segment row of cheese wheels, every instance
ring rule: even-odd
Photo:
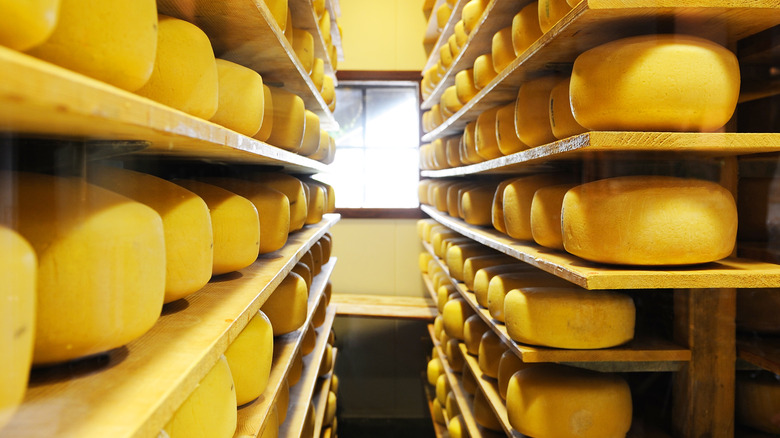
[[[80,0],[49,0],[37,2],[14,2],[10,11],[1,18],[3,27],[15,20],[14,28],[20,24],[26,31],[4,37],[0,34],[0,43],[161,103],[279,147],[325,162],[332,161],[335,145],[326,131],[320,129],[318,115],[305,110],[302,98],[279,88],[267,87],[258,72],[229,61],[215,58],[211,43],[204,32],[189,22],[158,14],[156,2],[152,0],[111,3]],[[288,25],[290,38],[297,56],[328,105],[335,108],[334,78],[324,75],[323,59],[315,60],[312,34]]]
[[[306,37],[306,48],[312,47],[312,51],[303,54],[299,54],[300,42],[296,43],[294,33],[298,33],[298,29],[294,29],[292,25],[292,16],[288,0],[263,0],[280,29],[293,47],[299,59],[307,70],[310,60],[313,55],[313,41],[312,46],[308,46],[308,37]],[[317,19],[317,26],[324,42],[326,46],[326,52],[334,72],[337,70],[337,47],[333,44],[332,33],[332,22],[336,22],[336,17],[331,17],[330,12],[326,7],[325,0],[312,0],[311,5],[313,11]],[[335,30],[341,34],[341,28],[337,22],[337,26]],[[323,63],[323,60],[314,58],[315,62]]]
[[[736,242],[737,208],[732,194],[720,185],[709,181],[667,176],[625,176],[608,178],[580,184],[568,174],[548,173],[511,178],[502,182],[424,179],[419,186],[419,201],[474,226],[490,226],[514,239],[535,242],[542,246],[565,251],[589,261],[626,265],[686,265],[711,262],[730,256]]]
[[[331,16],[330,11],[325,6],[325,0],[312,0],[312,6],[318,19],[317,24],[326,46],[326,49],[330,63],[334,72],[337,70],[338,62],[338,50],[333,41],[333,34],[336,33],[340,39],[344,33],[341,26],[338,22],[337,17]],[[333,26],[335,23],[335,29]]]
[[[702,38],[678,34],[652,34],[616,40],[583,52],[576,58],[571,76],[549,75],[527,81],[520,86],[515,102],[496,106],[482,113],[465,129],[473,133],[477,128],[477,151],[460,158],[464,165],[534,147],[591,130],[662,131],[715,131],[727,123],[735,111],[740,89],[740,72],[736,56],[724,47]],[[438,104],[423,114],[423,129],[430,132],[461,109],[504,68],[515,58],[501,53],[511,49],[511,29],[503,29],[493,39],[493,54],[478,57],[473,68],[460,71],[455,75],[455,84],[444,91]]]

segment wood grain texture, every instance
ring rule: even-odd
[[[437,309],[435,304],[431,299],[420,297],[387,296],[379,295],[335,294],[332,297],[332,302],[336,307],[337,315],[343,316],[378,317],[408,319],[433,320],[437,314]]]
[[[754,365],[780,375],[780,339],[771,337],[758,338],[741,337],[737,339],[737,356],[742,359]]]
[[[291,235],[285,247],[278,251],[263,255],[251,266],[237,272],[216,277],[201,290],[181,300],[168,304],[163,310],[163,314],[151,330],[126,346],[97,357],[64,366],[40,369],[34,372],[23,404],[3,431],[3,437],[35,438],[40,437],[153,437],[167,423],[176,409],[185,400],[305,252],[338,220],[338,215],[327,215],[324,221]]]
[[[318,24],[318,19],[313,9],[311,0],[288,0],[288,5],[290,9],[295,28],[306,30],[312,34],[314,41],[314,57],[323,59],[326,75],[331,76],[334,80],[334,85],[337,86],[337,79],[329,56],[328,49],[321,31]],[[335,33],[339,33],[336,29]]]

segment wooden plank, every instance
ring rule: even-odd
[[[736,349],[735,342],[736,289],[692,289],[674,292],[674,334],[677,341],[689,347],[692,352],[691,361],[679,372],[674,374],[672,415],[673,435],[677,437],[732,437],[734,432],[734,392]]]
[[[348,294],[334,294],[331,301],[336,307],[337,315],[342,316],[360,316],[430,320],[434,319],[437,313],[436,305],[430,299],[422,297],[411,297],[376,295]]]
[[[312,401],[315,408],[315,418],[314,437],[320,437],[323,426],[325,413],[327,407],[333,373],[330,373],[323,378],[319,378],[315,386],[315,394]],[[332,348],[333,365],[335,370],[335,365],[337,353],[338,352],[336,348]]]
[[[335,317],[335,310],[334,306],[328,306],[324,324],[317,328],[317,340],[314,350],[308,355],[303,358],[303,373],[298,383],[290,388],[290,402],[286,420],[279,428],[279,438],[299,438],[304,428],[307,414],[310,406],[320,366],[327,343],[330,330]]]
[[[763,369],[767,370],[776,374],[780,374],[780,339],[771,337],[761,338],[749,338],[745,336],[737,339],[737,354],[739,358]]]
[[[334,269],[336,258],[332,257],[330,261],[322,267],[321,273],[314,277],[312,283],[309,294],[307,319],[299,330],[274,338],[274,360],[266,389],[262,395],[254,401],[239,408],[238,413],[238,423],[234,438],[250,438],[261,436],[266,424],[268,414],[275,405],[282,385],[287,383],[287,376],[291,367],[294,356],[298,353],[304,335],[313,317],[315,309],[324,295],[324,290]]]
[[[780,23],[779,6],[775,0],[757,0],[749,3],[732,0],[641,0],[628,2],[623,0],[584,0],[549,31],[541,37],[460,110],[435,129],[423,136],[423,141],[427,142],[463,131],[464,126],[485,110],[512,101],[522,83],[543,73],[567,68],[581,52],[610,41],[629,36],[659,32],[668,33],[678,29],[685,33],[700,36],[728,46],[743,38],[762,31]]]
[[[90,140],[100,140],[109,147],[107,140],[135,140],[148,142],[147,147],[137,153],[188,158],[197,157],[216,161],[239,162],[279,166],[291,172],[314,173],[326,171],[328,167],[315,161],[250,138],[212,123],[93,79],[0,46],[0,130],[22,135]]]
[[[335,70],[331,64],[327,46],[325,39],[318,24],[318,18],[313,8],[311,0],[288,0],[288,5],[290,9],[295,28],[302,29],[307,31],[312,34],[314,42],[314,57],[324,59],[325,74],[332,77],[334,81],[334,85],[337,86],[337,79],[335,74]],[[335,26],[335,22],[331,19],[331,23]],[[337,29],[334,33],[338,33]]]
[[[126,346],[96,357],[58,367],[34,370],[23,404],[3,431],[3,437],[35,438],[40,437],[154,437],[194,389],[296,263],[315,242],[338,221],[338,215],[327,215],[325,220],[291,235],[285,247],[278,251],[263,255],[251,266],[238,272],[217,277],[196,293],[165,306],[161,317],[149,332]]]
[[[217,2],[209,0],[158,0],[158,12],[194,23],[208,35],[217,57],[232,61],[253,69],[260,73],[266,83],[278,85],[300,96],[304,101],[306,108],[316,113],[320,118],[323,129],[338,129],[338,125],[324,100],[306,71],[296,57],[294,51],[263,1],[245,0],[224,0]]]
[[[423,205],[422,210],[438,222],[459,233],[485,245],[587,289],[649,289],[726,287],[755,288],[780,287],[780,265],[757,261],[731,257],[698,266],[676,267],[620,267],[600,264],[586,261],[570,254],[541,247],[533,243],[515,240],[492,229],[476,227],[442,213],[429,206]]]

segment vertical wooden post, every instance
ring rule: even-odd
[[[675,374],[673,398],[673,436],[686,438],[721,437],[734,437],[734,387],[736,354],[735,329],[736,289],[690,289],[676,291],[674,296],[675,340],[691,349],[692,353],[691,361]]]

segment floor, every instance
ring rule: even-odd
[[[339,418],[338,423],[338,437],[343,438],[396,438],[400,436],[407,438],[428,438],[435,437],[431,419],[427,418],[419,419],[375,419]]]

